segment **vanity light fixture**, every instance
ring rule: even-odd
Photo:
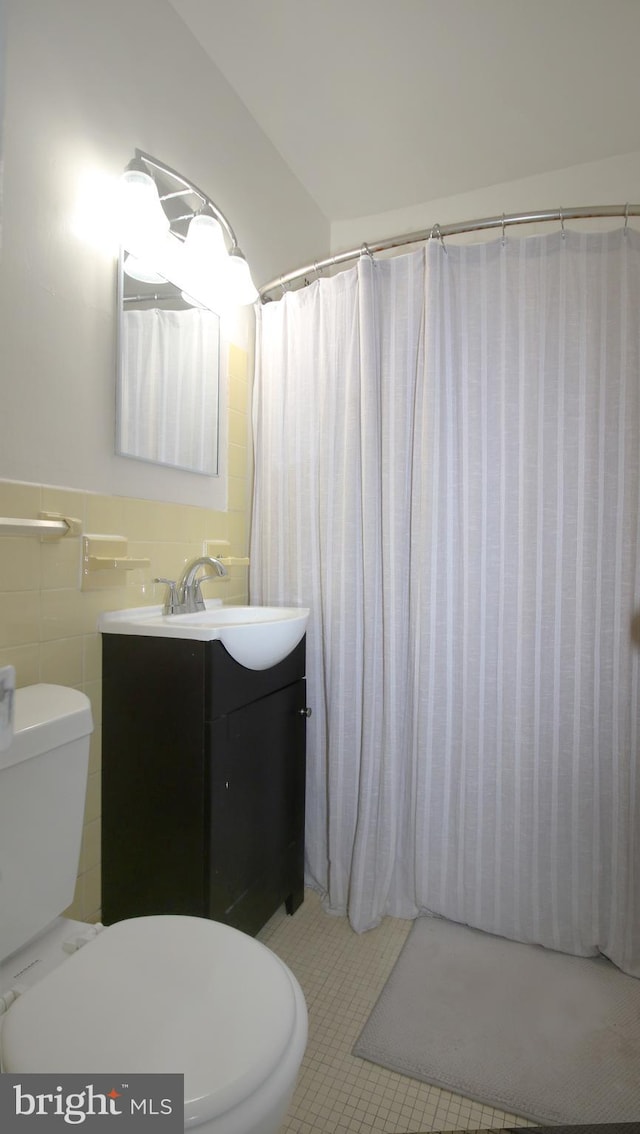
[[[135,154],[121,178],[119,208],[121,243],[128,255],[124,262],[124,272],[136,279],[150,284],[167,280],[181,289],[185,301],[195,306],[204,306],[219,312],[225,307],[251,305],[258,299],[258,294],[230,223],[218,207],[196,186],[174,170],[137,148]]]

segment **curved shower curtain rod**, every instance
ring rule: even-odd
[[[640,204],[624,204],[555,209],[521,214],[509,214],[445,225],[434,224],[431,228],[393,237],[370,244],[364,243],[360,246],[308,264],[270,281],[258,291],[262,304],[275,298],[270,292],[280,288],[284,292],[288,284],[311,275],[316,276],[324,270],[358,259],[363,254],[369,255],[405,245],[424,242],[432,238],[443,239],[448,236],[487,229],[505,228],[511,225],[557,221],[563,225],[565,220],[623,216],[625,220],[625,229],[629,216],[640,216]]]

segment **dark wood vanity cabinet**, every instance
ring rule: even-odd
[[[303,640],[289,656],[269,670],[254,671],[237,664],[218,641],[206,642],[115,634],[103,634],[102,825],[102,903],[104,924],[135,916],[170,913],[210,917],[255,935],[283,901],[292,914],[303,899],[305,771],[305,645]]]

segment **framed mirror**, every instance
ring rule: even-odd
[[[219,475],[219,402],[220,318],[212,311],[187,303],[178,288],[159,277],[153,280],[136,279],[124,271],[127,254],[121,251],[118,264],[116,452],[120,455],[208,476]]]

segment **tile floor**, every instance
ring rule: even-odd
[[[390,972],[411,927],[411,922],[387,917],[379,927],[360,936],[352,931],[346,919],[325,914],[318,894],[307,889],[303,905],[292,918],[280,909],[259,934],[259,938],[286,962],[298,978],[306,998],[309,1015],[309,1039],[296,1090],[282,1134],[413,1134],[428,1131],[472,1130],[534,1125],[521,1119],[398,1074],[353,1056],[350,1052]]]

